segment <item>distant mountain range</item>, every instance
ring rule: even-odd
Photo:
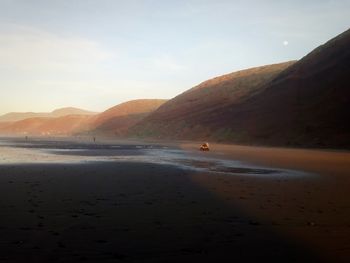
[[[44,112],[40,113],[30,112],[13,112],[0,116],[0,122],[11,122],[18,121],[30,118],[45,117],[45,118],[56,117],[60,117],[70,115],[94,115],[98,113],[72,107],[65,107],[67,108],[62,108],[55,110],[51,112]]]
[[[88,130],[88,122],[92,115],[67,115],[60,117],[38,117],[30,118],[10,123],[2,127],[0,125],[0,130],[2,134],[7,134],[12,135],[16,134],[35,135],[71,135],[78,132],[82,132]]]
[[[3,119],[7,121],[0,122],[0,133],[8,135],[22,134],[23,135],[62,135],[85,134],[122,135],[126,134],[128,128],[134,125],[143,118],[163,104],[167,100],[149,99],[135,100],[123,103],[113,107],[99,114],[74,108],[65,108],[56,110],[50,113],[16,113],[6,114]],[[26,116],[37,116],[22,119],[21,118]],[[8,121],[12,119],[13,121]]]
[[[343,33],[317,48],[300,60],[242,70],[208,80],[168,101],[164,100],[136,100],[122,103],[99,114],[73,108],[66,108],[47,113],[10,113],[0,117],[0,134],[94,134],[148,138],[203,140],[235,143],[305,147],[350,148],[350,89],[349,85],[350,73],[350,29]]]

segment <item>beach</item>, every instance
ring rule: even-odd
[[[0,262],[234,262],[350,262],[350,160],[349,153],[333,151],[285,149],[226,145],[212,145],[210,153],[198,151],[195,143],[154,143],[119,141],[92,142],[75,138],[60,139],[44,138],[1,138],[0,143]]]

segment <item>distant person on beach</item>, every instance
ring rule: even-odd
[[[28,136],[25,136],[25,140],[28,141]]]
[[[93,136],[93,141],[96,142],[96,138],[94,137]]]

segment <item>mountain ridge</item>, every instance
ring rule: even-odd
[[[65,107],[63,108],[59,108],[54,110],[50,112],[10,112],[0,116],[0,122],[13,122],[22,120],[30,118],[41,117],[60,117],[70,115],[94,115],[98,113],[96,112],[88,111],[86,110],[74,107]]]
[[[139,99],[125,102],[114,106],[99,114],[68,114],[72,112],[77,113],[92,113],[72,107],[63,108],[52,111],[51,113],[23,119],[11,122],[0,122],[0,133],[5,134],[17,134],[40,135],[63,135],[86,134],[124,135],[129,128],[153,111],[166,101],[161,99]]]
[[[260,83],[252,89],[253,85],[248,79],[244,96],[239,95],[237,101],[216,101],[214,107],[205,107],[205,100],[211,100],[211,96],[205,97],[198,103],[195,97],[191,98],[191,93],[196,92],[197,97],[201,90],[195,87],[172,99],[131,129],[130,136],[151,137],[169,139],[207,140],[223,142],[279,146],[337,148],[350,148],[350,124],[347,120],[350,116],[350,92],[348,78],[350,74],[350,29],[323,44],[316,48],[300,60],[287,67],[265,82]],[[202,83],[210,83],[213,79]],[[180,98],[184,103],[179,103]],[[196,103],[201,104],[197,108]]]

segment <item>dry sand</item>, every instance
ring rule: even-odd
[[[230,187],[228,182],[217,185],[214,192],[223,199],[229,199],[236,204],[238,199],[232,196],[235,191],[245,192],[249,197],[239,204],[246,213],[255,218],[281,226],[275,228],[289,239],[296,240],[299,244],[303,244],[327,262],[350,262],[350,151],[299,149],[245,146],[235,145],[211,144],[212,152],[205,154],[209,156],[232,159],[269,167],[291,169],[310,172],[314,176],[309,176],[294,178],[255,178],[246,183],[246,188],[250,189],[250,196],[241,184]],[[198,151],[198,143],[183,143],[181,147],[188,150]],[[211,178],[201,177],[199,181],[204,181],[204,185],[213,186]],[[243,181],[249,181],[246,177]]]
[[[100,161],[78,162],[73,157],[79,155],[84,159],[92,156],[72,152],[73,163],[67,162],[67,154],[61,162],[0,163],[0,262],[234,262],[350,262],[350,189],[348,153],[305,151],[303,157],[293,155],[294,150],[250,148],[235,148],[231,146],[213,146],[217,153],[193,153],[193,156],[232,158],[263,164],[274,167],[305,169],[314,173],[301,176],[296,172],[286,176],[282,173],[270,174],[218,173],[207,171],[185,169],[181,166],[154,162],[142,161]],[[317,153],[324,157],[317,167]],[[108,152],[104,147],[93,151],[97,156],[99,151]],[[132,150],[128,153],[139,156],[139,150]],[[0,147],[1,156],[5,155],[5,147]],[[312,160],[312,165],[308,162],[303,166],[306,157]],[[188,148],[194,147],[188,144],[182,146]],[[33,149],[33,158],[38,153]],[[340,171],[338,164],[344,165]],[[17,148],[20,153],[23,148]]]

